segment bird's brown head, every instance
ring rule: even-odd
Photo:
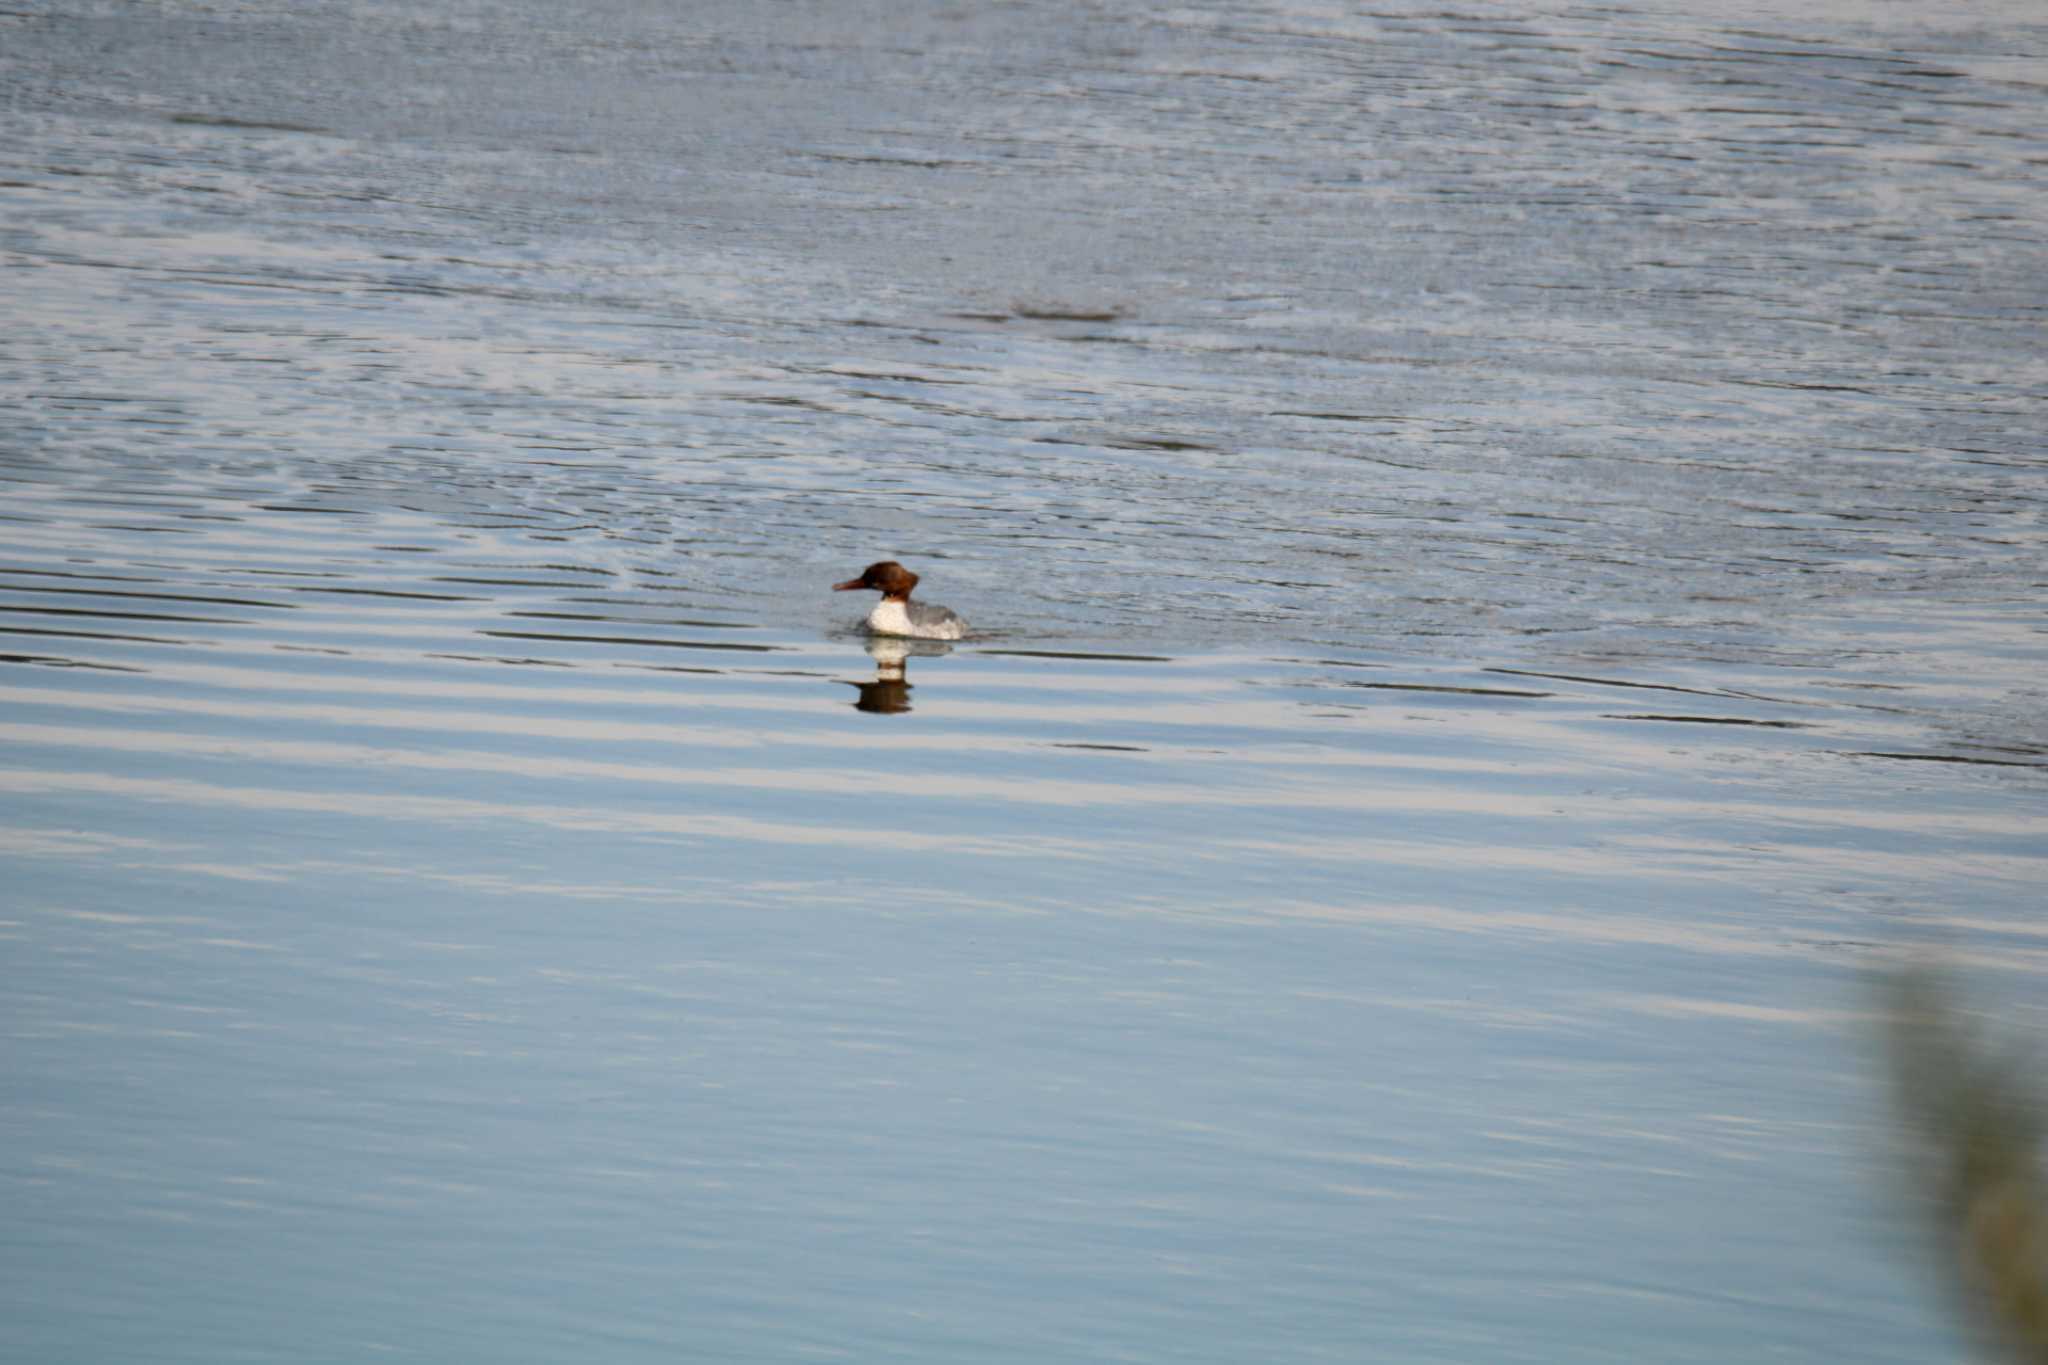
[[[886,598],[907,599],[911,590],[919,582],[919,576],[894,561],[880,561],[867,567],[860,577],[833,585],[835,590],[840,591],[865,589],[881,591]]]

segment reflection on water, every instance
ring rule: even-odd
[[[909,697],[912,686],[908,680],[908,660],[913,657],[937,658],[951,653],[952,646],[942,642],[914,640],[876,635],[865,642],[866,652],[876,663],[876,677],[871,681],[850,682],[858,689],[859,696],[853,706],[860,711],[877,714],[903,714],[912,709]]]
[[[370,0],[344,8],[48,5],[0,16],[0,291],[0,927],[10,963],[0,1172],[13,1214],[0,1354],[22,1359],[1194,1361],[1953,1358],[1957,1345],[1861,1161],[1881,1114],[1858,973],[1938,929],[1959,974],[2023,1029],[2043,1023],[2041,299],[2039,31],[2027,12],[1774,15],[1623,10],[1019,9],[848,18],[827,6],[451,10]],[[883,547],[926,566],[986,636],[956,646],[852,639],[819,587]]]

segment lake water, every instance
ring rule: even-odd
[[[2048,525],[2048,23],[2033,6],[1657,6],[1004,5],[26,3],[0,17],[0,798],[0,1173],[8,1203],[0,1356],[27,1361],[1916,1361],[1969,1357],[1890,1172],[1870,978],[1937,944],[2001,1029],[2039,1031],[2048,958]],[[893,555],[976,628],[953,646],[872,646],[836,582]]]

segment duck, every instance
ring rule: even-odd
[[[883,597],[865,620],[869,632],[879,635],[935,640],[959,640],[965,635],[966,624],[956,613],[942,606],[911,600],[910,593],[920,580],[918,575],[892,559],[869,565],[859,577],[832,585],[835,591],[874,590],[882,592]]]

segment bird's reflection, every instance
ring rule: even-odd
[[[912,686],[907,679],[907,659],[912,656],[935,657],[951,653],[951,646],[941,642],[876,635],[865,642],[865,648],[876,663],[877,671],[874,681],[846,681],[858,690],[859,695],[853,704],[856,710],[880,714],[900,714],[912,710],[909,696]]]

